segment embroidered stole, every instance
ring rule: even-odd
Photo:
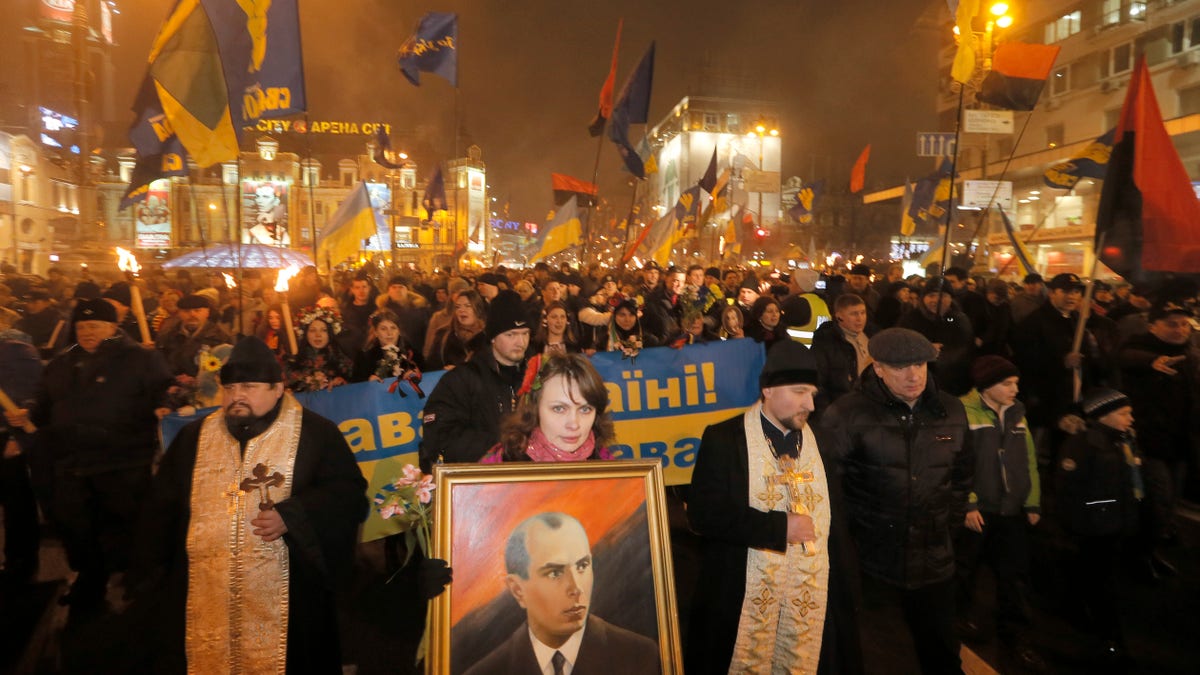
[[[186,615],[186,654],[189,674],[229,673],[233,675],[286,672],[289,597],[289,554],[282,537],[268,544],[252,532],[250,521],[258,515],[261,496],[259,489],[241,490],[241,485],[261,463],[269,474],[282,473],[282,485],[269,487],[269,498],[278,503],[291,496],[293,468],[300,435],[302,408],[289,391],[285,392],[278,419],[263,433],[248,442],[243,459],[238,442],[227,430],[223,411],[214,412],[204,421],[199,438],[190,499],[191,517],[186,541],[189,569]]]
[[[830,518],[826,477],[811,427],[804,426],[801,455],[791,470],[804,475],[803,482],[795,481],[789,489],[786,473],[771,450],[760,421],[761,404],[755,404],[744,414],[744,427],[747,440],[750,507],[762,511],[787,511],[792,502],[800,503],[814,521],[818,541],[807,550],[801,545],[788,545],[786,553],[752,548],[748,550],[746,589],[730,673],[781,674],[816,673],[820,655],[828,590],[828,559],[827,546]]]

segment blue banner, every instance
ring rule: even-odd
[[[662,462],[667,485],[688,484],[704,428],[741,412],[759,398],[758,376],[766,360],[762,345],[749,339],[684,346],[681,350],[663,347],[644,350],[634,359],[622,358],[620,352],[597,353],[591,361],[605,381],[617,438],[610,450],[620,459],[656,459]],[[337,423],[368,480],[368,497],[399,476],[405,464],[416,464],[424,402],[403,382],[398,387],[408,396],[388,392],[390,382],[350,384],[327,391],[295,394],[299,402],[306,408]],[[190,416],[171,415],[163,419],[161,429],[165,448],[183,426],[216,410],[212,407]],[[364,540],[379,538],[397,530],[373,512],[364,529]],[[444,372],[425,373],[421,388],[432,393]]]
[[[451,13],[429,12],[421,19],[416,33],[408,38],[400,47],[398,55],[399,66],[404,76],[415,86],[420,86],[420,71],[430,72],[445,78],[453,86],[457,87],[457,47],[458,37],[457,14]]]

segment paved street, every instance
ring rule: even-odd
[[[0,672],[74,675],[122,672],[121,660],[138,649],[136,638],[128,642],[127,622],[120,613],[79,626],[67,626],[67,611],[53,601],[66,588],[67,568],[60,544],[51,538],[42,546],[42,565],[37,586],[19,595],[6,590],[2,596]],[[1123,575],[1122,604],[1128,608],[1125,623],[1133,665],[1125,672],[1161,675],[1193,673],[1200,660],[1200,534],[1200,514],[1188,511],[1182,545],[1169,555],[1181,576],[1152,586],[1130,574]],[[406,569],[390,584],[386,582],[387,558],[383,541],[361,545],[358,568],[353,584],[342,597],[342,646],[347,673],[372,674],[417,673],[412,661],[423,620],[412,577]],[[1069,569],[1053,573],[1045,563],[1035,570],[1035,644],[1054,673],[1069,675],[1105,672],[1093,657],[1097,644],[1080,629],[1073,611],[1053,589],[1064,585]],[[672,509],[672,541],[680,614],[685,632],[698,555],[695,537],[684,529],[681,510]],[[900,675],[915,671],[900,664],[913,662],[911,646],[904,637],[866,644],[867,664],[882,664],[871,671]],[[1006,662],[995,641],[968,643],[963,652],[965,670],[970,673],[1024,673]],[[903,636],[898,615],[875,617],[867,628],[873,634]],[[992,603],[988,576],[981,574],[983,617]],[[109,597],[117,612],[124,609],[116,590]],[[985,633],[992,628],[990,621],[984,621]]]

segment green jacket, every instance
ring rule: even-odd
[[[973,491],[970,495],[968,509],[1003,515],[1015,515],[1022,512],[1040,513],[1040,484],[1034,443],[1024,416],[1024,405],[1018,401],[1002,411],[1004,419],[1000,420],[997,412],[984,403],[977,389],[961,397],[974,443],[976,461]]]

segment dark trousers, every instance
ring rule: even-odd
[[[902,589],[865,575],[863,579],[863,613],[876,613],[889,607],[899,607],[905,624],[911,636],[921,672],[928,675],[962,674],[960,643],[954,628],[955,605],[954,601],[955,585],[953,578],[916,589]],[[864,632],[863,642],[894,640],[894,635],[870,635]],[[888,669],[892,672],[906,672],[901,665],[893,664]]]
[[[998,635],[1003,642],[1011,644],[1021,637],[1029,622],[1028,601],[1029,549],[1025,514],[1003,516],[997,513],[983,513],[984,523],[983,533],[977,533],[964,527],[958,532],[955,544],[957,587],[957,610],[961,616],[968,616],[973,603],[979,563],[986,563],[992,568],[996,581],[996,618]]]
[[[0,459],[0,505],[4,512],[4,546],[5,568],[17,574],[32,574],[37,569],[40,534],[37,505],[31,484],[26,457],[23,453],[13,458]],[[5,441],[0,440],[0,449]]]
[[[1105,641],[1122,642],[1120,611],[1117,600],[1117,572],[1124,539],[1119,535],[1101,536],[1076,536],[1078,552],[1072,567],[1072,577],[1074,581],[1074,593],[1079,606],[1084,609],[1087,620],[1096,636]]]
[[[55,473],[50,514],[61,532],[70,567],[80,573],[80,583],[89,587],[90,591],[102,593],[109,573],[125,570],[140,507],[148,489],[151,475],[149,466],[110,470],[60,470]]]

